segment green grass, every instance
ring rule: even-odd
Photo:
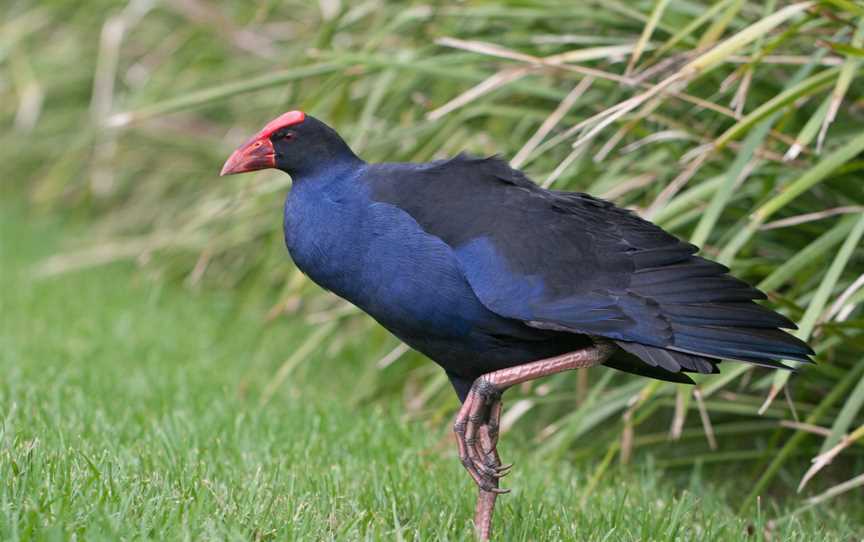
[[[446,416],[405,420],[398,399],[368,403],[351,399],[362,356],[334,359],[321,352],[314,355],[318,370],[298,381],[290,379],[263,405],[261,395],[279,364],[311,329],[297,320],[265,325],[262,299],[210,290],[198,291],[151,280],[130,264],[117,264],[49,279],[33,279],[33,265],[87,230],[67,219],[35,220],[6,204],[2,214],[2,327],[0,331],[0,540],[230,539],[241,540],[399,539],[414,540],[470,539],[474,488],[455,457]],[[733,512],[737,489],[698,467],[684,476],[656,468],[649,455],[636,466],[612,469],[583,505],[579,502],[600,457],[575,462],[535,457],[531,436],[517,431],[503,438],[502,453],[518,465],[506,484],[515,491],[499,500],[498,527],[502,539],[659,540],[760,540],[765,533],[782,540],[846,540],[864,533],[860,503],[819,507],[790,515],[801,503],[765,501],[759,514],[742,518]]]
[[[601,456],[623,439],[629,417],[638,436],[621,455],[634,458],[648,449],[669,466],[724,460],[733,470],[742,454],[751,459],[749,495],[795,490],[811,458],[840,442],[864,423],[862,284],[864,254],[855,238],[862,230],[864,122],[861,50],[864,28],[858,4],[834,0],[821,3],[687,0],[577,3],[560,0],[468,1],[456,4],[378,0],[367,2],[181,2],[143,3],[12,0],[10,9],[0,11],[0,124],[0,161],[5,169],[0,194],[24,192],[33,212],[71,211],[94,223],[43,268],[57,273],[120,260],[147,261],[146,271],[169,283],[187,282],[257,298],[276,319],[310,317],[329,324],[313,333],[287,364],[261,371],[283,386],[330,385],[320,357],[362,360],[348,394],[355,401],[398,399],[441,417],[453,400],[443,375],[409,353],[384,372],[372,366],[400,343],[308,281],[285,260],[279,212],[289,178],[269,171],[230,180],[215,177],[227,154],[271,117],[289,109],[302,109],[330,123],[369,161],[423,161],[466,152],[515,158],[531,177],[559,189],[586,191],[642,213],[676,235],[702,245],[704,254],[728,264],[736,276],[763,287],[770,307],[803,324],[798,333],[815,347],[818,362],[793,379],[726,363],[721,375],[698,377],[710,420],[719,436],[719,452],[707,445],[693,388],[594,374],[577,388],[572,374],[545,383],[510,393],[533,404],[524,429],[537,435],[550,425],[558,429],[540,446],[545,455]],[[812,496],[859,473],[864,454],[860,441],[804,489]],[[824,436],[778,426],[798,416],[822,427]],[[673,419],[683,439],[665,439]],[[760,417],[755,414],[768,396],[776,398]],[[740,507],[754,510],[754,498],[745,498]],[[507,84],[480,95],[490,82]],[[787,388],[795,408],[783,398]]]
[[[629,503],[657,501],[688,487],[702,497],[719,536],[740,536],[747,524],[785,516],[803,505],[794,492],[814,457],[842,442],[852,443],[806,485],[801,498],[815,497],[845,482],[860,485],[813,509],[839,533],[848,528],[839,515],[860,518],[864,462],[864,315],[863,185],[864,13],[856,1],[826,0],[813,7],[796,2],[732,0],[645,0],[578,3],[567,0],[307,2],[10,0],[0,11],[0,200],[24,201],[18,211],[3,206],[1,389],[6,449],[22,455],[35,434],[33,460],[69,454],[69,484],[49,484],[34,474],[31,484],[58,490],[105,513],[94,516],[77,507],[41,516],[67,528],[102,516],[152,527],[140,512],[157,500],[141,493],[135,515],[103,512],[110,500],[80,498],[84,477],[96,488],[104,473],[134,472],[121,452],[139,458],[213,453],[211,433],[245,461],[282,465],[274,486],[296,467],[292,444],[305,425],[320,427],[319,462],[362,467],[335,493],[313,491],[316,477],[304,476],[272,493],[283,499],[309,491],[309,522],[334,506],[352,535],[393,538],[396,523],[430,536],[459,537],[469,517],[468,483],[445,441],[455,399],[441,370],[412,352],[384,369],[375,364],[400,344],[371,321],[313,285],[286,261],[279,210],[290,179],[274,172],[218,180],[217,170],[230,151],[267,120],[288,109],[302,109],[331,123],[369,161],[423,161],[468,152],[516,157],[529,175],[558,189],[587,191],[643,213],[768,293],[766,304],[799,322],[819,361],[793,378],[725,362],[722,374],[700,377],[697,387],[681,387],[594,370],[583,379],[568,373],[508,391],[507,402],[528,408],[504,441],[504,457],[521,460],[512,483],[522,497],[501,499],[505,517],[535,540],[545,525],[568,525],[565,512],[584,519],[583,532],[609,523],[591,509],[575,514],[590,479],[599,481],[587,502],[608,513],[627,490]],[[356,473],[383,472],[408,495],[394,508]],[[179,488],[199,487],[154,458],[139,479]],[[0,476],[39,507],[61,507],[57,495],[24,490],[5,461]],[[545,487],[539,466],[575,484],[565,496]],[[221,487],[237,499],[245,489],[244,478],[227,468]],[[248,539],[256,529],[205,506],[209,522],[219,517]],[[637,518],[616,520],[616,532],[658,518],[633,505]],[[404,464],[379,458],[405,444],[404,434],[415,435]],[[710,446],[694,389],[700,390],[718,447]],[[530,72],[481,96],[477,88],[528,68]],[[263,435],[244,419],[284,423]],[[28,282],[38,270],[56,272],[55,278]],[[815,518],[803,511],[778,529]],[[340,513],[351,502],[369,514]],[[512,519],[534,502],[530,520]],[[757,415],[767,396],[780,389],[773,403]],[[418,512],[399,508],[424,497]],[[377,438],[377,431],[396,426],[398,433]],[[822,431],[788,424],[800,418]],[[353,448],[327,448],[355,437]],[[616,468],[629,457],[633,471]],[[667,527],[647,525],[656,537]]]

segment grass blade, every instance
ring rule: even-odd
[[[864,378],[862,378],[847,399],[836,418],[831,428],[831,432],[823,444],[820,453],[824,453],[839,443],[848,430],[856,416],[864,404]]]
[[[822,103],[813,115],[803,127],[796,138],[794,143],[783,157],[787,160],[794,160],[806,146],[811,142],[818,132],[827,114],[829,106],[832,100],[830,95],[824,99]]]
[[[792,278],[808,266],[819,262],[829,251],[846,238],[854,225],[854,220],[840,220],[832,229],[813,241],[791,258],[778,267],[757,285],[759,289],[769,292],[775,290]]]
[[[835,67],[825,70],[807,78],[796,85],[787,89],[761,105],[748,114],[718,137],[714,143],[715,149],[722,149],[731,141],[737,138],[761,120],[802,98],[816,93],[829,86],[834,79],[839,75],[840,69]]]
[[[843,270],[846,266],[864,233],[864,212],[857,217],[852,230],[826,273],[808,306],[795,334],[799,338],[805,341],[809,339],[818,320],[824,309],[830,295],[837,283]],[[784,387],[789,378],[791,373],[787,371],[777,371],[772,382],[772,391],[761,410],[767,408],[776,392]],[[798,362],[789,362],[797,366]]]
[[[845,95],[853,79],[860,60],[850,53],[841,69],[834,89],[831,95],[829,108],[827,114],[824,118],[817,142],[817,151],[821,150],[828,128],[835,118]],[[853,48],[860,48],[864,40],[864,17],[859,22],[858,26],[852,38],[851,43]]]
[[[729,201],[732,196],[736,186],[754,169],[748,167],[756,150],[762,143],[773,125],[776,116],[764,121],[748,134],[734,160],[717,192],[711,200],[707,209],[700,220],[691,238],[691,243],[701,246],[706,242],[723,209]]]
[[[864,473],[847,481],[832,487],[821,494],[814,497],[808,500],[808,504],[813,505],[821,503],[847,492],[860,487],[864,487]]]
[[[791,18],[794,17],[813,6],[813,2],[802,2],[788,6],[762,19],[727,39],[686,65],[681,71],[685,73],[706,73],[721,63],[741,49]]]
[[[753,215],[753,220],[761,224],[769,217],[800,195],[819,183],[825,180],[829,175],[848,161],[854,158],[864,150],[864,130],[844,145],[833,152],[795,181],[787,186],[776,196],[760,207]]]
[[[346,67],[342,63],[329,62],[274,72],[244,80],[217,86],[183,95],[134,110],[114,114],[106,120],[106,124],[111,127],[124,127],[132,123],[169,113],[201,107],[214,102],[235,96],[280,85],[288,82],[335,72]]]
[[[738,513],[744,514],[748,508],[753,505],[785,462],[808,435],[805,431],[797,431],[775,455],[742,503]],[[844,395],[851,385],[859,380],[864,372],[864,358],[858,364],[837,383],[805,420],[805,423],[814,424],[835,403]]]
[[[642,54],[662,15],[670,0],[657,0],[647,23],[644,27],[639,39],[634,47],[631,58],[625,71],[625,75],[630,75]]]
[[[779,194],[761,206],[752,216],[750,221],[736,233],[732,240],[722,250],[718,259],[722,263],[729,265],[739,250],[744,246],[766,220],[775,213],[804,192],[826,179],[832,173],[854,157],[864,149],[864,132],[862,132],[819,162],[790,184],[785,187]]]
[[[698,49],[703,50],[712,45],[722,36],[728,26],[740,11],[744,4],[743,0],[734,0],[730,6],[728,6],[722,14],[718,16],[704,33],[698,44]]]
[[[672,36],[657,49],[652,55],[649,62],[654,63],[656,59],[660,57],[667,52],[678,43],[695,32],[695,30],[701,26],[706,22],[713,19],[715,15],[725,8],[735,0],[722,0],[722,1],[714,3],[706,10],[696,18]]]

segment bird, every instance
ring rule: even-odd
[[[585,193],[544,189],[499,157],[477,157],[465,154],[426,163],[369,163],[358,157],[333,127],[296,109],[277,116],[232,153],[221,170],[221,176],[274,168],[290,175],[292,184],[284,205],[284,243],[296,266],[314,282],[357,306],[403,342],[438,364],[446,372],[460,404],[453,427],[460,461],[479,489],[474,517],[477,536],[489,540],[496,497],[505,491],[498,482],[512,467],[502,464],[497,448],[503,394],[510,386],[567,370],[603,366],[641,376],[678,383],[694,383],[687,373],[717,373],[721,360],[731,360],[774,369],[791,369],[781,361],[812,362],[813,349],[783,329],[797,328],[788,318],[754,301],[766,298],[764,293],[731,275],[727,267],[697,254],[698,249],[630,211]]]

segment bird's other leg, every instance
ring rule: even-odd
[[[504,467],[501,466],[501,461],[497,449],[498,432],[503,404],[500,399],[491,405],[488,422],[480,427],[480,444],[483,450],[485,464],[497,474],[490,480],[494,491],[485,491],[480,488],[475,509],[475,525],[478,537],[482,540],[488,540],[491,535],[492,520],[497,494],[494,490],[498,489],[499,478],[507,474],[512,464]]]
[[[509,466],[502,468],[497,451],[498,427],[502,409],[501,396],[505,390],[514,385],[567,370],[590,367],[604,362],[616,348],[609,342],[597,340],[594,345],[570,353],[488,373],[475,380],[458,413],[454,424],[460,460],[479,487],[480,492],[475,513],[475,524],[478,535],[482,540],[488,540],[491,533],[492,515],[497,494],[509,492],[499,487],[498,479],[509,472]]]
[[[506,468],[501,469],[501,463],[496,448],[499,422],[502,406],[499,395],[489,407],[487,416],[478,416],[475,412],[477,404],[485,401],[479,394],[468,394],[458,415],[453,429],[456,433],[460,459],[467,470],[480,488],[475,511],[475,523],[478,537],[482,540],[488,540],[491,533],[492,516],[497,494],[509,491],[499,489],[499,477],[507,473]],[[482,419],[475,432],[467,433],[468,418],[473,419]],[[481,405],[480,410],[485,410]]]

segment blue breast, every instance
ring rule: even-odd
[[[320,179],[299,179],[294,185],[286,202],[284,228],[287,247],[297,266],[318,284],[355,304],[403,339],[457,338],[467,336],[477,324],[495,317],[479,301],[460,271],[451,248],[439,239],[424,232],[412,217],[393,205],[372,201],[361,178],[363,171],[350,171]]]

